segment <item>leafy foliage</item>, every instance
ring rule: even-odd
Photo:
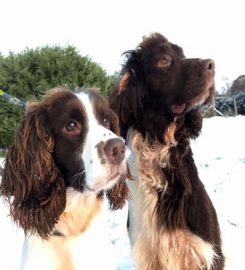
[[[217,110],[218,110],[226,116],[233,116],[237,114],[244,115],[245,115],[245,91],[242,91],[236,95],[232,96],[233,97],[227,96],[219,96],[215,98],[215,106]]]
[[[66,85],[72,89],[79,87],[94,87],[99,88],[106,97],[115,83],[117,76],[108,76],[103,68],[94,62],[88,56],[80,56],[75,47],[69,46],[62,48],[58,46],[52,47],[48,47],[33,49],[28,49],[18,54],[11,53],[4,57],[0,52],[0,88],[13,96],[23,100],[29,100],[38,99],[50,88],[60,85]],[[16,126],[24,112],[19,108],[0,99],[0,148],[4,146],[9,146],[13,137]]]

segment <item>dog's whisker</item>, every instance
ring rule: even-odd
[[[80,182],[82,183],[83,181],[79,181],[81,178],[82,177],[85,175],[85,169],[81,168],[77,171],[77,173],[73,175],[71,185],[75,185],[77,181],[78,182],[80,186]]]
[[[84,173],[85,171],[86,170],[82,168],[81,167],[73,177],[77,177],[76,176]]]

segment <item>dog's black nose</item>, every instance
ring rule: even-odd
[[[117,138],[113,138],[115,139],[109,139],[106,143],[104,147],[104,152],[109,162],[116,165],[121,163],[125,156],[125,154],[126,148],[124,143],[121,139]]]
[[[208,60],[203,60],[203,64],[206,69],[210,71],[214,72],[215,68],[215,64],[213,60],[211,59],[206,59]]]

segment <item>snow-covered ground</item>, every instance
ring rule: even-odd
[[[245,241],[245,117],[238,116],[227,118],[215,117],[204,120],[202,134],[197,140],[192,142],[192,148],[194,153],[194,157],[199,170],[199,174],[215,206],[219,219],[221,228],[224,247],[224,252],[226,256],[226,270],[244,270],[245,268],[243,245]],[[13,270],[17,270],[24,237],[22,232],[16,228],[6,216],[8,211],[0,203],[0,269]],[[132,270],[134,269],[130,254],[129,242],[127,236],[126,226],[127,214],[127,206],[123,210],[108,213],[108,229],[109,233],[118,255],[118,270]]]
[[[245,243],[245,116],[238,116],[228,118],[216,117],[205,120],[201,136],[191,145],[194,153],[194,157],[199,170],[199,174],[215,206],[219,219],[222,234],[224,250],[226,257],[226,270],[245,270],[244,252],[243,243]]]

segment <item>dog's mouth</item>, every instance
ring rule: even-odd
[[[112,165],[110,164],[107,168],[107,172],[105,177],[105,175],[97,180],[95,185],[92,187],[91,187],[87,184],[85,184],[85,187],[88,191],[96,193],[110,189],[118,182],[127,178],[127,173],[128,173],[126,160],[125,159],[118,165]]]
[[[177,104],[173,104],[171,107],[171,112],[176,115],[180,115],[193,109],[197,107],[200,107],[204,105],[209,103],[212,99],[213,94],[214,90],[214,80],[213,78],[208,80],[207,81],[200,94],[193,98],[189,101],[185,103]]]
[[[127,164],[125,158],[121,163],[120,165],[110,165],[109,168],[108,176],[106,177],[105,182],[109,185],[110,185],[114,182],[117,182],[119,179],[126,178],[127,174]]]
[[[172,113],[177,114],[182,114],[185,110],[187,105],[188,104],[184,103],[180,105],[175,104],[171,106],[171,109]]]

